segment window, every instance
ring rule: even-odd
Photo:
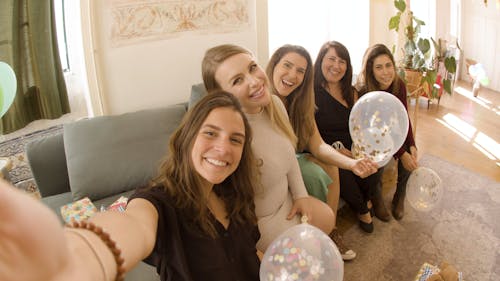
[[[285,44],[293,44],[300,45],[308,50],[314,63],[318,52],[323,43],[333,40],[338,41],[346,46],[349,51],[354,72],[357,73],[361,68],[362,57],[366,49],[369,45],[369,9],[370,5],[368,0],[346,1],[318,0],[311,1],[291,0],[273,0],[268,2],[269,53],[272,54],[276,49]]]
[[[65,19],[65,0],[56,0],[52,3],[54,3],[54,10],[56,22],[56,29],[58,44],[59,52],[61,63],[62,68],[64,72],[69,72],[70,68],[68,52],[67,39]]]
[[[459,27],[460,27],[459,23],[461,7],[460,6],[460,0],[451,0],[450,5],[450,36],[457,39],[458,40],[460,36],[460,31]]]

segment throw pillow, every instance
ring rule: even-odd
[[[206,91],[205,87],[203,83],[198,83],[200,84],[196,84],[192,85],[191,93],[188,105],[188,109],[192,108],[206,93]]]
[[[85,198],[65,205],[60,207],[61,215],[66,223],[70,223],[74,221],[79,222],[87,219],[93,216],[98,211],[94,204],[93,204],[89,198],[85,197]]]
[[[63,143],[63,133],[62,133],[35,140],[26,145],[26,153],[32,173],[42,197],[45,197],[70,191],[69,186],[66,158]],[[50,166],[46,164],[50,162]]]
[[[146,110],[114,116],[101,116],[64,125],[64,142],[68,169],[68,173],[73,200],[88,197],[92,200],[96,200],[136,188],[145,185],[156,174],[160,161],[166,154],[170,134],[177,128],[186,110],[184,104],[170,106],[166,108]]]

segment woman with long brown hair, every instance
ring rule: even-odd
[[[406,85],[396,72],[396,67],[393,55],[389,49],[383,44],[375,44],[366,50],[363,60],[363,66],[356,86],[361,95],[371,91],[386,91],[396,96],[402,103],[407,110],[407,96]],[[392,213],[394,218],[398,220],[402,218],[404,214],[404,203],[406,192],[406,185],[411,172],[418,167],[417,154],[417,150],[410,122],[405,142],[393,157],[398,161],[398,173],[396,190],[393,197],[392,204]],[[381,217],[388,218],[389,216],[386,210],[382,195],[380,183],[377,188],[373,202],[378,208]]]
[[[159,175],[148,187],[140,189],[130,198],[125,212],[100,212],[88,221],[75,224],[71,227],[62,227],[56,217],[46,206],[9,186],[4,181],[0,181],[0,250],[0,280],[6,281],[23,280],[123,280],[124,274],[143,259],[156,266],[161,280],[228,280],[259,280],[259,261],[255,245],[259,238],[259,234],[254,208],[254,193],[258,181],[257,162],[250,148],[252,137],[251,129],[238,101],[230,94],[220,91],[213,95],[205,97],[187,113],[181,124],[171,137],[168,157],[159,170]]]
[[[321,137],[329,144],[340,143],[343,144],[337,150],[348,157],[353,157],[350,150],[352,143],[352,139],[349,132],[349,118],[350,112],[354,104],[358,97],[356,92],[352,85],[352,67],[349,53],[346,47],[337,41],[328,41],[321,47],[314,66],[315,72],[314,81],[314,85],[316,104],[318,108],[315,114],[315,117]],[[376,173],[364,178],[360,177],[351,171],[343,168],[339,169],[340,183],[340,195],[357,214],[359,221],[359,225],[364,231],[369,233],[373,232],[373,224],[371,214],[372,205],[370,199],[383,170],[379,169]]]
[[[298,139],[296,154],[304,181],[309,194],[327,203],[332,209],[336,217],[339,199],[339,182],[338,167],[352,171],[361,177],[365,177],[377,171],[376,164],[367,159],[354,159],[337,152],[332,146],[325,143],[320,135],[314,118],[315,104],[313,86],[313,66],[311,58],[307,50],[301,46],[286,44],[277,49],[272,55],[266,69],[267,76],[271,82],[271,89],[273,94],[279,97],[284,104],[294,131]],[[341,236],[335,228],[330,235],[339,249],[344,260],[353,260],[357,254],[345,245]]]

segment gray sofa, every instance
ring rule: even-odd
[[[81,120],[64,125],[62,133],[29,143],[26,148],[27,157],[35,180],[42,196],[42,201],[60,216],[60,206],[83,198],[88,196],[98,209],[102,206],[108,206],[121,196],[129,197],[135,188],[144,185],[156,173],[158,164],[167,151],[169,136],[178,126],[188,107],[188,102],[163,108],[152,109],[112,116],[104,116]],[[142,262],[132,271],[127,275],[126,280],[159,280],[156,269]]]

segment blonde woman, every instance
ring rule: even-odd
[[[331,209],[324,203],[315,198],[308,196],[295,155],[297,139],[287,117],[286,110],[279,98],[270,94],[268,80],[264,71],[257,63],[252,53],[243,47],[227,44],[214,47],[206,51],[202,64],[202,75],[206,89],[209,93],[217,89],[221,89],[233,94],[240,102],[253,130],[252,150],[261,162],[260,172],[261,176],[262,189],[256,190],[255,204],[261,238],[256,247],[263,252],[276,237],[291,227],[300,223],[301,216],[307,216],[311,224],[321,229],[328,235],[334,227],[334,215]]]

